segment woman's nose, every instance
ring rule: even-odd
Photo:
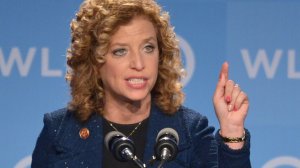
[[[138,52],[134,52],[133,54],[132,52],[131,61],[131,68],[136,70],[139,71],[143,70],[145,67],[145,63],[143,57],[143,55],[142,54]]]

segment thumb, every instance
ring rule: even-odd
[[[217,84],[216,90],[215,92],[215,96],[219,98],[220,97],[224,96],[225,92],[225,86],[228,79],[228,72],[229,66],[227,62],[224,62],[220,71],[219,80]]]

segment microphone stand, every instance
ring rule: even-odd
[[[133,155],[133,154],[130,149],[126,148],[124,148],[121,152],[124,157],[125,155],[126,159],[131,160],[138,166],[141,168],[146,168],[146,164],[143,163],[137,156]]]
[[[162,166],[165,162],[165,160],[162,160],[158,166],[157,168],[161,168]]]
[[[166,161],[168,161],[171,156],[171,151],[167,148],[163,148],[162,151],[160,165],[159,163],[158,168],[161,168]]]
[[[134,157],[133,159],[132,159],[136,165],[137,165],[141,168],[146,168],[146,164],[145,164],[135,156]]]

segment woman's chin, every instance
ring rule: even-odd
[[[127,97],[127,98],[129,101],[136,102],[150,101],[151,100],[151,96],[146,94],[132,94],[128,96]]]

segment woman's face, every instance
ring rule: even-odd
[[[124,101],[150,101],[151,97],[150,93],[155,84],[158,73],[158,65],[159,55],[156,31],[152,22],[145,17],[137,16],[132,19],[129,23],[121,26],[111,38],[110,45],[108,52],[105,56],[106,61],[101,68],[100,71],[104,89],[106,102],[113,101],[123,102]]]

